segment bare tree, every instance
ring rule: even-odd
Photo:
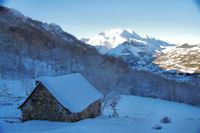
[[[35,82],[32,80],[22,80],[21,83],[22,81],[22,85],[25,90],[26,96],[30,95],[30,94],[33,90],[35,86]]]

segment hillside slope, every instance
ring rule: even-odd
[[[179,72],[180,73],[200,73],[200,45],[192,45],[184,44],[179,46],[173,47],[169,47],[164,50],[159,51],[156,55],[155,54],[156,60],[154,60],[154,63],[159,65],[159,66],[165,70],[174,70]]]
[[[48,24],[37,21],[25,16],[14,9],[5,8],[0,11],[0,60],[1,58],[0,67],[0,73],[1,78],[6,79],[19,79],[36,78],[42,76],[54,76],[67,74],[77,72],[79,72],[86,76],[90,81],[97,89],[104,88],[103,86],[109,83],[105,82],[105,84],[100,84],[101,79],[104,79],[113,83],[108,85],[113,87],[117,90],[118,86],[116,84],[117,80],[116,75],[123,74],[124,72],[129,70],[128,66],[121,61],[111,57],[107,56],[103,56],[97,52],[95,48],[80,41],[70,34],[63,31],[58,25],[54,24]]]
[[[64,32],[60,27],[54,24],[48,24],[37,21],[27,17],[15,10],[7,8],[3,8],[5,9],[0,11],[0,61],[0,75],[2,84],[0,86],[3,91],[0,95],[2,95],[1,99],[5,100],[13,97],[10,93],[12,89],[18,90],[9,86],[8,79],[13,83],[16,79],[19,82],[33,80],[42,76],[55,76],[64,75],[77,72],[82,74],[89,82],[103,94],[117,95],[121,93],[139,95],[152,97],[156,97],[168,100],[183,102],[194,105],[199,105],[200,97],[198,87],[200,83],[194,85],[192,84],[174,81],[161,77],[150,72],[145,71],[131,70],[129,66],[122,60],[109,55],[103,55],[98,52],[95,47],[86,44],[68,33]],[[24,93],[27,91],[24,88]],[[1,103],[6,105],[6,102]]]

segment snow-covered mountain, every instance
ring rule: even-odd
[[[200,82],[195,79],[200,79],[200,78],[194,78],[196,82],[195,86],[188,83],[183,83],[166,79],[158,75],[151,73],[152,68],[145,71],[132,70],[125,62],[112,56],[99,54],[95,47],[87,45],[70,34],[62,30],[58,25],[52,24],[47,24],[27,17],[15,10],[7,8],[2,9],[4,10],[0,10],[0,81],[5,79],[14,80],[27,80],[30,78],[37,78],[43,76],[55,76],[64,75],[76,72],[80,73],[85,76],[90,83],[102,93],[107,93],[107,89],[114,92],[111,93],[121,93],[155,97],[177,101],[180,101],[191,104],[199,105],[199,96],[192,94],[196,94],[196,90],[190,88],[198,88]],[[119,48],[124,59],[133,66],[139,66],[141,64],[148,64],[149,59],[152,60],[151,56],[154,51],[162,45],[168,45],[167,43],[147,37],[143,38],[133,32],[127,30],[117,34],[125,41],[120,41],[121,44],[115,46],[111,46],[108,54],[117,53],[113,50]],[[0,84],[0,88],[3,88],[3,95],[10,95],[11,88],[6,85],[10,83]],[[4,97],[0,97],[0,101],[7,99]],[[179,92],[184,92],[184,94],[180,94]],[[157,42],[153,46],[153,42]],[[21,91],[17,89],[16,91]]]
[[[130,29],[113,29],[98,34],[96,35],[92,38],[85,42],[96,47],[100,53],[112,55],[116,57],[121,57],[132,67],[138,69],[136,68],[142,69],[140,68],[150,64],[153,60],[153,56],[156,50],[161,50],[163,46],[174,46],[174,44],[170,44],[168,43],[148,36],[144,37],[139,36],[139,35],[132,30]],[[83,41],[87,39],[82,39]]]
[[[155,50],[160,48],[160,46],[169,46],[173,45],[166,42],[159,40],[156,39],[148,36],[144,37],[139,36],[139,35],[132,30],[130,29],[113,29],[102,32],[96,35],[87,41],[85,38],[83,41],[86,40],[86,44],[87,43],[91,45],[96,46],[102,54],[110,53],[108,52],[113,49],[114,49],[120,45],[120,44],[124,44],[126,42],[132,43],[136,45],[137,48],[139,44],[140,45],[143,45],[144,47],[148,47],[150,51],[155,51]],[[117,55],[118,55],[118,53],[114,53]],[[121,49],[123,48],[122,46]],[[134,46],[133,44],[132,46]]]
[[[181,73],[200,73],[200,45],[192,45],[184,44],[179,46],[173,47],[168,47],[165,49],[157,52],[155,56],[156,58],[155,62],[154,60],[153,62],[158,65],[165,70],[174,70]]]
[[[138,35],[133,31],[129,29],[113,29],[100,33],[87,41],[87,43],[100,48],[99,51],[102,53],[106,53],[110,50],[127,41],[133,40],[140,39],[140,36]]]
[[[161,40],[159,40],[149,36],[143,37],[140,36],[132,30],[128,29],[115,29],[109,30],[98,34],[94,36],[94,37],[85,42],[96,47],[101,54],[113,55],[114,56],[123,59],[133,70],[146,71],[163,77],[167,79],[174,80],[180,82],[187,82],[193,84],[199,84],[196,75],[181,74],[184,73],[193,73],[199,72],[199,50],[200,52],[199,46],[185,46],[187,45],[179,46],[174,44],[170,44]],[[192,56],[194,57],[194,61],[190,61]],[[180,72],[182,73],[175,73]]]

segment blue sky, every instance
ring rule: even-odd
[[[61,26],[65,31],[70,33],[78,37],[86,37],[86,38],[94,36],[96,34],[105,30],[116,28],[128,28],[132,29],[137,33],[141,35],[148,35],[173,43],[189,43],[193,44],[198,43],[200,44],[200,11],[199,9],[193,0],[9,0],[6,6],[14,8],[18,10],[24,14],[34,19],[40,20],[44,22],[51,23],[55,23]]]

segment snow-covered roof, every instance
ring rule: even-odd
[[[50,92],[64,107],[75,113],[80,112],[87,108],[89,105],[102,97],[102,95],[92,86],[90,84],[81,74],[77,73],[74,73],[76,74],[72,74],[58,77],[43,77],[38,79]]]

